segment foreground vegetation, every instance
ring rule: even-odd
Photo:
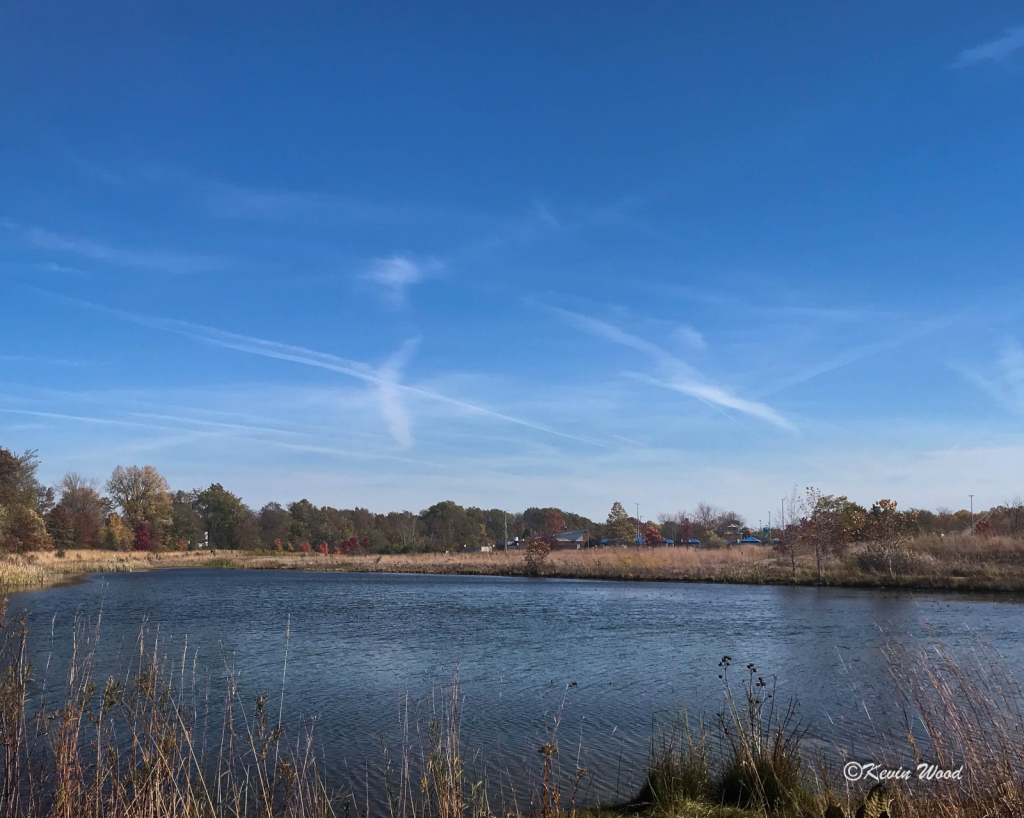
[[[241,695],[234,672],[226,667],[221,699],[210,696],[210,680],[197,677],[193,662],[164,658],[142,634],[124,666],[102,673],[94,656],[100,626],[77,620],[63,686],[33,695],[26,622],[9,616],[5,602],[0,605],[0,815],[16,818],[317,818],[382,815],[391,818],[481,818],[528,815],[606,818],[879,818],[981,818],[1024,815],[1024,691],[996,660],[963,662],[936,644],[919,649],[891,644],[887,649],[898,713],[888,715],[894,730],[882,735],[870,759],[890,769],[913,768],[924,762],[958,774],[953,778],[895,780],[880,788],[872,780],[849,782],[837,769],[847,759],[841,735],[828,755],[815,754],[804,745],[795,703],[788,703],[752,664],[736,672],[729,656],[722,658],[723,704],[712,720],[679,716],[656,725],[642,786],[626,804],[592,805],[590,772],[559,754],[559,715],[550,722],[543,745],[514,772],[464,746],[461,733],[463,700],[457,676],[422,714],[402,713],[397,746],[382,742],[379,792],[359,780],[328,781],[313,720],[286,726],[281,717],[287,674],[275,694]]]
[[[907,541],[898,574],[890,574],[885,565],[879,566],[867,545],[855,545],[826,563],[820,578],[813,554],[799,555],[795,561],[771,546],[745,545],[719,549],[680,547],[612,547],[546,552],[531,566],[527,551],[406,554],[336,554],[209,550],[178,552],[113,552],[89,549],[0,556],[0,592],[46,587],[73,581],[88,574],[143,571],[189,567],[388,573],[455,574],[619,580],[811,585],[820,583],[833,586],[1004,592],[1024,592],[1024,542],[1007,538],[972,536],[948,537],[924,536]]]

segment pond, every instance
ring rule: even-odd
[[[457,671],[462,684],[462,747],[501,769],[510,783],[524,785],[539,767],[538,748],[548,740],[556,720],[562,767],[589,769],[589,800],[630,796],[638,785],[656,727],[683,711],[713,720],[723,701],[720,660],[728,654],[737,680],[749,661],[766,678],[777,677],[779,701],[794,699],[809,744],[866,756],[893,710],[895,694],[881,649],[887,640],[940,640],[951,647],[1000,655],[1014,671],[1024,670],[1021,640],[1022,609],[1017,598],[823,588],[542,580],[517,578],[185,569],[96,576],[81,584],[13,595],[10,608],[29,611],[35,691],[61,686],[76,620],[94,622],[102,609],[97,661],[101,678],[122,673],[137,656],[140,635],[176,669],[196,670],[216,697],[228,667],[237,677],[240,701],[250,703],[258,691],[270,693],[276,710],[284,681],[283,712],[286,725],[315,715],[317,744],[332,783],[380,790],[383,743],[400,745],[403,713],[425,722]]]

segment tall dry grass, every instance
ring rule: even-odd
[[[939,642],[910,647],[892,641],[885,650],[904,724],[902,751],[896,750],[914,766],[932,764],[945,769],[962,768],[962,776],[958,779],[899,782],[892,788],[896,812],[909,818],[980,818],[997,815],[1013,818],[1024,816],[1024,688],[999,655],[979,645],[972,650],[952,652]]]
[[[1024,688],[999,655],[979,644],[953,652],[937,641],[907,645],[891,640],[884,649],[893,685],[895,707],[874,751],[854,759],[862,764],[878,764],[879,768],[855,781],[847,780],[837,764],[806,748],[794,705],[777,703],[775,687],[748,664],[744,680],[735,688],[728,680],[730,657],[723,658],[724,702],[710,729],[683,716],[668,730],[660,730],[652,744],[645,782],[629,808],[615,811],[620,815],[644,812],[654,816],[785,816],[793,818],[1019,818],[1024,815]],[[901,772],[905,775],[887,780],[883,770]],[[842,735],[834,737],[837,748],[844,744]],[[945,778],[939,771],[958,773]]]
[[[458,675],[437,693],[426,716],[413,719],[406,705],[399,746],[393,750],[382,743],[383,793],[353,779],[328,786],[311,719],[290,732],[282,719],[287,663],[283,664],[280,698],[262,692],[247,700],[241,695],[234,670],[225,666],[222,698],[211,700],[211,679],[199,677],[187,650],[174,661],[159,652],[159,644],[140,633],[127,665],[111,676],[100,672],[96,657],[101,617],[92,623],[77,618],[61,685],[52,690],[35,683],[27,651],[29,633],[25,619],[9,618],[5,599],[0,598],[0,814],[8,818],[319,818],[382,815],[392,818],[487,818],[493,815],[487,765],[478,753],[466,752],[461,741],[463,701]],[[527,810],[557,817],[563,811],[556,769],[549,761],[557,752],[557,727],[542,763],[543,787],[526,797]],[[517,787],[505,770],[498,813],[519,814]]]
[[[212,559],[211,552],[168,552],[160,553],[138,552],[118,552],[102,550],[70,550],[60,556],[55,552],[38,552],[26,554],[7,554],[0,557],[0,595],[30,588],[47,587],[71,581],[81,576],[96,573],[115,573],[145,571],[163,568],[204,566]]]
[[[553,551],[532,571],[522,551],[348,556],[231,554],[230,558],[238,568],[518,576],[639,581],[676,581],[757,584],[818,584],[813,554],[798,552],[795,573],[789,558],[766,546],[745,545],[722,549],[679,547],[622,547]],[[821,578],[825,585],[993,591],[1024,591],[1024,540],[975,536],[922,536],[904,544],[897,573],[874,569],[866,559],[870,546],[865,543],[853,544],[839,557],[826,561]]]
[[[141,634],[125,671],[116,677],[100,673],[95,658],[101,623],[77,620],[60,689],[33,692],[25,620],[12,619],[0,603],[0,814],[6,818],[325,818],[336,815],[397,818],[488,818],[494,814],[573,818],[594,809],[585,806],[588,771],[579,766],[560,769],[557,715],[537,753],[530,792],[516,792],[509,774],[496,804],[487,771],[496,768],[465,747],[462,738],[463,700],[458,677],[441,691],[426,719],[413,719],[406,705],[398,748],[382,747],[383,793],[329,785],[310,722],[289,730],[282,720],[285,673],[279,695],[243,698],[233,672],[226,667],[222,699],[211,701],[209,684],[187,668],[185,657],[171,661]],[[955,653],[934,642],[922,647],[890,642],[885,649],[899,716],[871,759],[891,768],[928,763],[965,772],[959,780],[896,781],[874,799],[864,818],[879,818],[882,808],[894,818],[979,818],[1024,816],[1024,690],[998,657],[980,647]],[[723,703],[711,726],[684,718],[654,739],[644,784],[629,805],[602,808],[601,814],[704,817],[781,816],[796,818],[854,818],[871,782],[851,784],[805,750],[795,705],[779,699],[773,681],[748,664],[737,683],[731,680],[729,656],[722,659]]]
[[[530,574],[523,551],[378,555],[277,554],[265,552],[215,551],[149,553],[79,550],[67,552],[62,558],[51,552],[0,557],[0,593],[54,585],[93,573],[136,572],[168,568],[199,567],[356,572],[523,576]],[[771,569],[773,558],[771,549],[748,545],[730,549],[708,550],[689,548],[605,548],[551,552],[536,569],[538,576],[593,579],[666,580],[759,582],[782,578],[780,571]]]
[[[814,555],[798,551],[794,567],[789,558],[766,546],[745,545],[721,549],[681,547],[614,547],[552,552],[536,564],[528,564],[524,551],[340,555],[276,553],[255,551],[138,552],[70,551],[63,555],[44,553],[0,556],[0,593],[59,584],[87,574],[157,570],[165,568],[195,567],[354,572],[486,575],[640,581],[676,581],[754,584],[818,584]],[[906,543],[900,550],[893,570],[876,565],[867,543],[853,544],[824,564],[821,581],[824,585],[992,591],[1024,591],[1024,541],[1003,537],[923,535]]]
[[[767,577],[765,571],[774,562],[771,548],[746,545],[727,549],[698,549],[685,547],[635,548],[597,548],[578,550],[552,551],[537,567],[536,576],[589,579],[725,581],[764,582]],[[524,550],[507,552],[431,553],[420,554],[331,556],[256,555],[239,559],[239,567],[259,569],[288,569],[367,572],[523,576],[530,575]],[[773,573],[783,576],[779,569]]]
[[[240,699],[233,675],[228,671],[223,702],[210,702],[205,686],[181,664],[176,669],[141,637],[123,680],[99,676],[94,656],[100,628],[77,621],[62,689],[53,697],[45,691],[29,700],[31,672],[26,649],[28,633],[24,619],[11,621],[4,602],[0,606],[0,745],[3,751],[0,812],[6,818],[226,818],[326,818],[336,814],[335,797],[326,789],[308,724],[290,737],[263,694],[247,705]]]

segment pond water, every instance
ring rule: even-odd
[[[140,633],[174,664],[197,668],[220,691],[226,665],[235,669],[243,702],[262,690],[278,701],[287,649],[284,722],[317,716],[316,737],[334,784],[380,784],[383,736],[392,747],[401,742],[401,714],[407,705],[412,719],[425,718],[457,670],[464,697],[462,743],[523,785],[539,769],[539,749],[560,713],[559,739],[562,767],[590,769],[589,799],[626,796],[636,789],[656,724],[682,711],[713,716],[723,703],[719,661],[732,656],[735,674],[751,661],[765,678],[778,677],[778,700],[796,697],[798,714],[810,742],[866,756],[896,698],[880,648],[889,640],[939,639],[951,646],[1000,654],[1014,671],[1024,671],[1020,599],[864,590],[524,579],[518,578],[184,569],[149,573],[94,576],[82,584],[14,595],[9,606],[29,611],[35,687],[60,685],[76,617],[94,621],[102,608],[101,638],[97,654],[102,679],[123,670],[136,651]]]

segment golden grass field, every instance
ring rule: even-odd
[[[127,572],[192,567],[359,572],[450,574],[518,576],[527,574],[523,551],[342,556],[332,555],[229,551],[155,552],[68,551],[62,558],[51,552],[0,557],[0,592],[50,586],[95,573]],[[764,546],[746,545],[723,549],[699,549],[687,547],[605,548],[552,552],[542,564],[539,576],[583,579],[712,582],[752,584],[816,584],[818,575],[811,554],[798,555],[795,576],[789,559]],[[896,586],[914,588],[995,591],[1024,591],[1024,542],[1007,538],[923,536],[907,543],[905,568],[896,577],[863,569],[858,560],[865,546],[852,546],[843,557],[826,562],[822,575],[822,584],[848,586]]]

